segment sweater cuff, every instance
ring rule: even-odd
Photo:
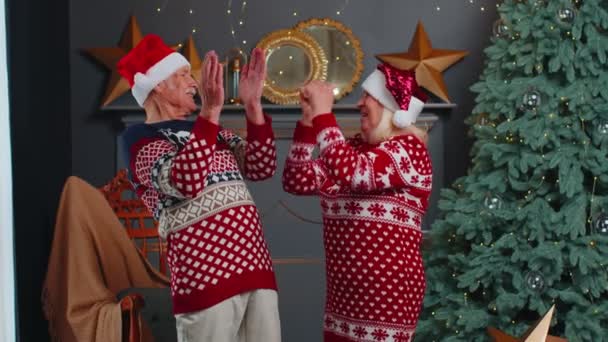
[[[197,139],[203,139],[211,144],[215,144],[217,141],[217,135],[219,131],[220,127],[216,124],[203,117],[198,116],[194,124],[192,129],[192,133],[196,135]]]
[[[298,142],[316,145],[316,136],[315,131],[313,127],[304,125],[301,121],[298,121],[295,129],[294,134],[293,141]]]
[[[322,131],[327,128],[332,127],[338,127],[337,122],[333,113],[326,113],[328,114],[323,114],[316,116],[313,120],[313,125],[315,136],[315,137]]]
[[[313,119],[313,126],[315,130],[316,134],[316,140],[319,145],[321,156],[321,158],[325,150],[330,146],[341,141],[344,141],[344,137],[339,127],[333,114],[329,113],[318,116]]]
[[[260,125],[254,123],[247,119],[247,141],[258,141],[263,142],[270,138],[270,139],[274,139],[274,133],[272,127],[272,119],[269,115],[264,114],[265,123]]]

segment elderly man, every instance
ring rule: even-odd
[[[243,139],[218,125],[224,98],[222,67],[215,52],[209,52],[204,59],[201,84],[197,85],[191,74],[190,66],[186,59],[163,43],[158,36],[148,35],[118,63],[119,73],[128,80],[137,103],[145,109],[146,122],[128,128],[123,135],[131,178],[137,193],[159,221],[159,234],[168,241],[168,263],[171,273],[171,291],[179,341],[230,342],[234,341],[261,342],[281,341],[275,276],[256,207],[244,181],[244,177],[256,181],[272,177],[276,167],[276,149],[270,119],[263,114],[260,101],[266,70],[263,52],[257,48],[253,51],[251,61],[243,70],[238,93],[246,111],[247,125],[247,140]],[[185,120],[197,107],[193,98],[201,89],[202,107],[193,123]]]

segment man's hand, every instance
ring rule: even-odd
[[[266,65],[265,56],[263,50],[259,48],[255,48],[252,52],[250,62],[242,68],[238,91],[239,97],[245,108],[248,119],[255,124],[264,124],[264,118],[261,103],[261,98],[266,77]]]
[[[200,89],[201,93],[202,105],[200,115],[204,117],[215,124],[219,124],[219,118],[224,102],[223,68],[218,59],[218,57],[215,51],[211,51],[205,55],[203,65]]]
[[[322,114],[331,113],[334,100],[333,88],[335,87],[332,84],[316,80],[313,80],[305,85],[300,91],[300,96],[302,103],[303,114],[307,111],[306,115],[313,119],[317,116]]]

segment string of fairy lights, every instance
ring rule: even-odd
[[[243,31],[245,27],[246,17],[247,1],[243,0],[240,5],[240,11],[234,11],[233,6],[233,0],[227,0],[226,13],[228,23],[229,31],[233,40],[233,45],[240,47],[242,42],[242,45],[246,45],[247,41],[243,38],[240,42],[237,37],[238,31]]]
[[[229,31],[235,46],[239,48],[243,45],[247,45],[247,41],[243,36],[239,37],[239,33],[244,31],[246,19],[247,0],[242,0],[240,6],[239,5],[240,10],[234,8],[233,0],[227,0],[227,3],[225,12],[227,19]],[[335,13],[336,16],[340,16],[344,13],[351,0],[344,0],[338,8]],[[291,16],[298,17],[299,13],[297,9],[295,9],[291,12]]]
[[[484,11],[488,10],[488,5],[484,4],[479,0],[466,0],[466,3],[470,6],[477,6],[481,12],[486,12]],[[434,8],[436,12],[441,12],[442,6],[443,1],[447,1],[445,0],[435,0]],[[500,6],[497,2],[494,6],[498,7]]]
[[[239,5],[232,0],[227,0],[225,7],[224,13],[226,17],[228,30],[233,42],[234,46],[239,48],[247,44],[247,40],[238,34],[244,32],[246,21],[246,16],[248,5],[248,0],[242,0]],[[194,23],[193,16],[195,13],[193,6],[192,0],[189,0],[185,10],[186,17],[188,18],[191,33],[196,34],[198,30]],[[161,14],[165,12],[170,4],[170,0],[160,0],[154,8],[155,14]],[[481,12],[485,12],[488,7],[482,0],[466,0],[465,3],[471,6],[478,6]],[[350,0],[343,0],[333,14],[336,16],[342,16],[350,3]],[[442,8],[442,3],[447,0],[435,0],[434,8],[439,13]],[[300,16],[300,12],[296,9],[292,9],[291,16],[296,17]],[[497,8],[500,5],[496,3]]]

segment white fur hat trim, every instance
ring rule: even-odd
[[[191,64],[179,53],[175,52],[168,55],[151,67],[148,70],[145,74],[139,73],[135,74],[134,79],[134,84],[131,90],[134,97],[139,105],[142,107],[149,94],[159,83],[168,78],[179,69],[185,66],[189,66]]]

